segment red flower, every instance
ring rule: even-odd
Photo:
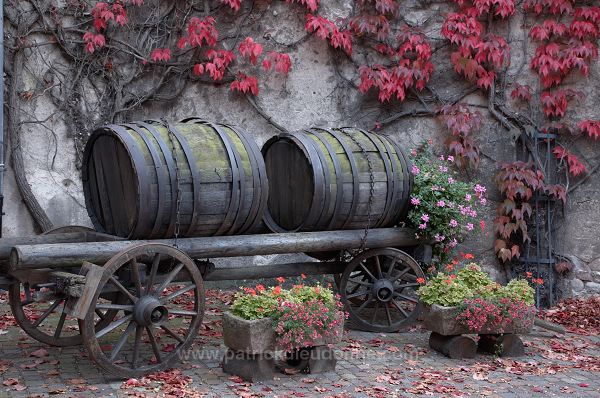
[[[265,287],[261,284],[260,284],[256,286],[256,290],[259,292],[261,292],[265,291]]]
[[[301,279],[305,279],[306,277],[306,275],[302,273],[301,275]]]
[[[280,286],[276,286],[273,291],[274,294],[276,295],[280,295],[281,293],[281,288]]]
[[[285,278],[280,276],[281,277],[277,277],[276,280],[279,284],[280,282],[280,284],[285,282]]]
[[[422,277],[420,277],[416,279],[417,283],[422,284],[426,283],[425,282],[425,279]]]
[[[474,259],[474,255],[470,253],[468,253],[464,255],[464,258],[467,259]]]
[[[526,272],[526,277],[528,278],[532,278],[532,272]]]

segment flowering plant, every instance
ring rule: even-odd
[[[453,156],[435,158],[431,152],[430,146],[426,143],[417,148],[412,150],[413,164],[411,171],[414,176],[414,184],[411,199],[412,207],[408,214],[408,220],[409,226],[415,229],[418,237],[423,237],[434,241],[434,262],[440,264],[445,262],[450,258],[452,250],[469,234],[476,230],[476,225],[483,231],[485,227],[484,221],[478,219],[478,213],[480,206],[485,205],[487,200],[485,196],[486,188],[478,184],[463,182],[458,180]]]
[[[273,320],[273,327],[277,336],[278,345],[286,351],[290,352],[298,348],[314,345],[315,341],[320,339],[333,340],[341,337],[343,323],[346,315],[342,310],[343,306],[338,295],[334,295],[333,291],[320,285],[312,286],[296,285],[289,289],[282,289],[279,285],[274,287],[266,288],[262,285],[258,285],[254,288],[243,287],[243,291],[236,294],[232,307],[232,313],[244,319],[251,320],[269,317]]]
[[[421,286],[417,292],[424,303],[430,305],[436,304],[447,307],[457,307],[457,313],[456,320],[468,327],[470,331],[476,332],[486,327],[502,331],[514,320],[526,320],[534,311],[534,290],[525,279],[513,279],[505,287],[493,281],[476,263],[460,264],[458,260],[454,260],[445,267],[448,273],[440,272],[425,285]],[[472,258],[472,255],[467,254],[462,257]]]

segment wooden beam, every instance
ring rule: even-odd
[[[193,258],[212,258],[327,251],[360,248],[364,234],[364,230],[346,230],[342,231],[328,231],[274,234],[187,238],[177,240],[178,248]],[[173,245],[173,240],[129,241],[16,245],[10,255],[10,271],[44,267],[70,267],[81,266],[85,260],[97,264],[103,264],[116,254],[135,245],[147,243],[158,243]],[[405,228],[370,229],[366,241],[366,247],[370,248],[415,246],[421,242],[415,238],[415,231]]]
[[[217,267],[203,275],[204,280],[210,281],[229,280],[258,279],[262,278],[289,277],[304,275],[341,274],[347,264],[343,262],[309,262],[307,263],[295,263],[273,264],[260,266],[240,267]]]
[[[60,233],[46,234],[23,237],[18,237],[0,238],[0,264],[5,264],[7,266],[11,251],[14,246],[23,245],[49,244],[60,243],[70,243],[93,242],[107,241],[124,240],[122,238],[93,231],[87,231],[83,232],[76,232]]]

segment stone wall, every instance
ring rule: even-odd
[[[373,95],[362,95],[343,78],[356,80],[356,71],[353,65],[339,59],[326,43],[314,36],[296,46],[291,53],[293,68],[286,81],[274,75],[262,81],[257,103],[276,121],[291,130],[312,126],[355,126],[371,128],[378,122],[397,113],[419,107],[418,102],[401,104],[379,104]],[[48,119],[42,128],[34,124],[23,124],[22,137],[27,176],[34,193],[56,226],[71,224],[91,225],[85,209],[72,137],[80,132],[67,131],[58,111],[44,95],[23,103],[23,114],[35,116],[39,120]],[[576,268],[565,277],[566,294],[600,293],[600,173],[595,173],[574,190],[565,209],[565,221],[559,224],[555,232],[559,238],[558,253],[569,258]],[[169,103],[156,103],[131,113],[130,120],[165,116],[171,120],[193,115],[240,126],[250,132],[259,145],[278,131],[254,110],[242,96],[230,92],[226,86],[195,85],[191,83],[176,101]],[[403,17],[409,24],[420,25],[438,49],[434,55],[435,72],[430,84],[441,98],[450,98],[469,87],[453,70],[449,63],[449,47],[444,45],[438,31],[449,6],[445,3],[412,0],[403,3]],[[499,162],[515,160],[515,149],[509,142],[509,133],[487,113],[487,99],[478,91],[462,99],[484,114],[486,122],[478,137],[483,153],[481,167],[477,173],[467,177],[478,179],[490,188],[490,202],[485,217],[487,225],[491,226],[500,197],[491,181]],[[293,43],[304,36],[303,18],[283,2],[274,2],[269,5],[262,21],[251,34],[259,38],[266,31],[279,43]],[[404,117],[380,130],[406,148],[411,148],[424,139],[432,138],[441,152],[446,134],[436,119],[423,117]],[[512,61],[506,77],[509,82],[528,83],[535,87],[535,77],[527,72],[532,46],[521,45],[526,33],[523,29],[529,22],[515,16],[509,26],[499,24],[496,28],[512,42]],[[6,176],[4,236],[28,235],[36,232],[33,223],[16,190],[12,171],[9,166]],[[587,79],[572,79],[574,87],[584,91],[588,97],[572,108],[569,119],[600,118],[600,67],[596,62]],[[464,244],[465,249],[476,254],[497,280],[503,280],[505,273],[493,256],[493,232],[489,231]],[[333,20],[349,15],[350,7],[345,1],[327,0],[322,2],[321,13]],[[580,139],[577,144],[578,151],[593,164],[598,164],[599,144]],[[36,86],[35,75],[28,72],[19,91],[26,91]],[[43,64],[30,57],[28,70],[43,74]],[[56,56],[50,47],[45,54],[49,59]],[[356,54],[358,62],[365,62],[364,55]]]

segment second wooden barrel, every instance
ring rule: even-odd
[[[268,185],[263,158],[256,143],[236,128],[191,117],[178,123],[159,121],[147,121],[105,126],[96,130],[89,139],[84,152],[82,174],[87,211],[97,231],[133,239],[172,238],[178,228],[180,237],[227,235],[247,232],[261,222],[267,201]]]
[[[386,137],[355,128],[343,128],[329,129],[313,128],[308,130],[281,134],[267,141],[262,149],[268,176],[270,193],[265,220],[266,225],[273,231],[303,231],[364,228],[368,223],[370,227],[393,226],[403,218],[408,210],[412,179],[409,159],[395,143]]]

